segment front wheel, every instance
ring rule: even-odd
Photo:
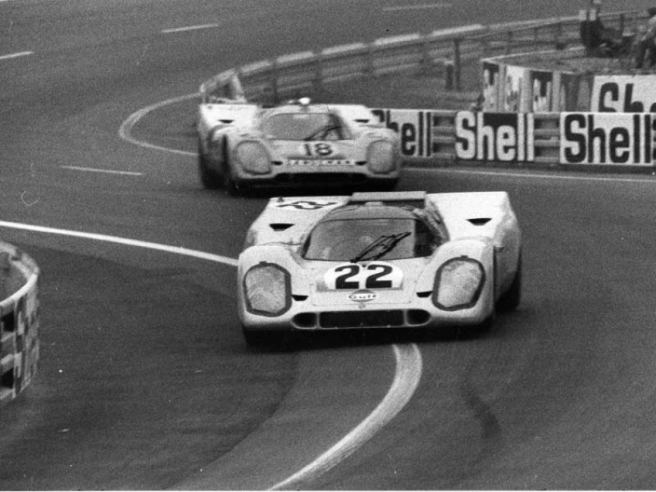
[[[251,347],[259,347],[277,345],[282,341],[283,337],[280,332],[265,330],[250,330],[242,326],[242,332],[247,345]]]
[[[204,188],[209,189],[217,189],[221,187],[222,181],[219,175],[212,170],[209,165],[207,156],[205,154],[199,140],[198,149],[198,166],[199,176]]]
[[[367,182],[365,186],[366,190],[378,191],[382,191],[386,192],[393,191],[396,187],[398,183],[399,179],[372,179]]]
[[[519,306],[521,299],[522,277],[522,257],[520,252],[516,273],[512,283],[508,290],[502,295],[497,302],[497,308],[499,311],[506,312],[514,310]]]

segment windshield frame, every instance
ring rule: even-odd
[[[425,222],[418,217],[358,217],[333,219],[320,222],[309,233],[300,251],[302,257],[307,260],[336,262],[373,261],[369,256],[373,256],[376,261],[383,261],[422,258],[431,256],[440,242]],[[380,251],[369,249],[378,242],[382,243]],[[382,250],[383,254],[378,255]]]
[[[269,115],[262,119],[260,124],[260,128],[263,134],[268,138],[274,140],[302,142],[307,141],[340,141],[352,139],[352,133],[346,123],[338,114],[331,112],[307,110],[309,111],[299,111],[279,112]],[[301,120],[305,117],[312,117],[312,116],[323,117],[323,121],[317,122],[309,127],[303,123],[297,123],[299,128],[291,128],[284,132],[279,130],[275,120],[280,120],[288,117],[290,122],[295,119]],[[324,138],[316,138],[322,136]]]

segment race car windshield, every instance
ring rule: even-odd
[[[328,221],[319,224],[312,232],[307,242],[304,255],[306,259],[330,261],[363,261],[403,259],[430,256],[435,246],[435,242],[430,231],[426,225],[419,220],[407,218],[399,219],[351,219]]]
[[[335,115],[328,113],[317,113],[304,112],[300,113],[285,113],[273,115],[263,122],[262,130],[269,137],[278,140],[300,141],[319,140],[341,140],[346,138],[343,127],[338,119]]]

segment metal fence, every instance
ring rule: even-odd
[[[521,53],[550,48],[562,49],[573,44],[580,45],[580,20],[578,16],[485,26],[478,24],[437,31],[424,35],[418,33],[378,39],[370,43],[357,43],[327,48],[320,51],[309,51],[286,55],[238,67],[221,73],[201,85],[200,92],[205,102],[211,97],[233,97],[235,93],[235,77],[241,82],[242,95],[251,101],[272,104],[290,95],[313,92],[325,84],[364,77],[374,77],[397,72],[411,73],[431,67],[444,66],[452,78],[447,85],[457,91],[461,89],[461,65],[463,61],[498,55]],[[600,16],[606,26],[626,33],[636,32],[639,21],[646,17],[643,11],[605,13]]]

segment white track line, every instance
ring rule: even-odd
[[[119,129],[119,136],[123,139],[135,145],[145,148],[189,156],[195,156],[198,154],[159,146],[135,139],[131,134],[132,130],[136,123],[148,113],[154,110],[164,106],[189,99],[198,98],[201,94],[195,93],[169,99],[143,108],[129,116],[121,125]]]
[[[167,29],[161,30],[161,33],[164,34],[176,33],[208,29],[213,29],[219,27],[219,24],[206,24],[204,25],[198,25]]]
[[[24,52],[19,52],[0,56],[0,60],[5,60],[32,55],[35,53],[31,51],[26,51]]]
[[[74,166],[61,166],[62,168],[77,171],[85,172],[102,173],[123,175],[136,176],[141,176],[144,174],[140,172],[121,171],[104,169],[90,168]]]
[[[405,407],[412,397],[421,378],[422,370],[422,360],[420,351],[414,343],[409,345],[393,346],[396,359],[396,374],[390,389],[385,397],[374,411],[363,421],[340,441],[310,464],[285,480],[275,485],[269,490],[296,489],[300,482],[313,479],[326,472],[344,460],[369,440],[388,423]]]
[[[586,181],[609,182],[616,183],[620,182],[625,183],[643,183],[656,184],[656,178],[624,178],[612,177],[563,175],[539,173],[535,172],[519,173],[508,171],[501,171],[497,172],[487,171],[481,171],[474,169],[427,168],[421,167],[412,168],[414,172],[443,173],[491,176],[508,177],[532,179],[541,179],[581,181]]]
[[[113,236],[46,227],[19,223],[0,221],[0,227],[4,227],[23,230],[81,238],[144,248],[203,259],[236,267],[238,263],[236,259],[181,247],[170,246],[161,244],[124,238]]]
[[[393,12],[415,10],[438,9],[448,8],[452,8],[452,4],[448,2],[442,2],[438,3],[431,4],[411,5],[404,5],[385,7],[383,8],[383,12]]]

